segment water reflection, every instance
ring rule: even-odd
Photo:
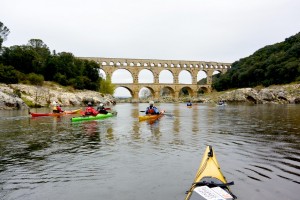
[[[286,199],[295,200],[299,198],[300,158],[299,134],[300,126],[300,107],[296,105],[230,105],[219,107],[214,105],[194,104],[192,108],[188,109],[185,104],[157,104],[160,108],[165,109],[168,114],[153,123],[138,121],[138,116],[142,114],[139,110],[144,110],[147,104],[121,104],[116,106],[118,116],[102,120],[71,123],[70,116],[31,118],[28,113],[16,111],[0,111],[0,199],[80,199],[118,199],[121,192],[123,200],[136,199],[171,199],[184,199],[185,191],[190,185],[193,179],[200,161],[205,145],[213,145],[222,169],[227,179],[235,181],[236,185],[231,188],[240,199]]]
[[[93,121],[93,120],[91,121],[86,121],[82,122],[82,124],[85,134],[90,137],[93,138],[98,134],[99,134],[98,126],[98,122],[97,121]]]

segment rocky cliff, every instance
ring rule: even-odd
[[[224,100],[228,102],[251,102],[257,104],[265,104],[269,103],[282,104],[300,104],[300,84],[288,84],[290,85],[272,86],[271,86],[267,88],[244,88],[226,92],[218,96],[220,97],[217,98]]]
[[[104,95],[100,93],[95,91],[83,90],[74,90],[70,88],[64,88],[60,86],[53,83],[45,83],[45,86],[36,86],[20,84],[9,84],[11,85],[4,84],[0,84],[0,109],[27,109],[29,105],[29,107],[43,107],[48,106],[51,102],[55,101],[61,105],[66,107],[71,106],[84,106],[90,101],[96,104],[101,102],[107,105],[110,104],[115,104],[114,98],[110,95]]]
[[[58,102],[61,106],[85,106],[90,101],[96,104],[101,102],[107,105],[111,104],[115,104],[115,99],[110,95],[104,95],[98,92],[85,90],[76,90],[69,88],[64,88],[53,83],[46,83],[45,86],[36,86],[20,84],[13,84],[9,85],[5,84],[0,84],[0,109],[26,109],[29,107],[42,107],[49,106],[50,103],[54,101]],[[245,88],[224,92],[216,92],[198,97],[193,99],[193,102],[212,103],[222,100],[229,102],[248,102],[258,104],[265,104],[269,103],[280,104],[300,104],[300,84],[288,84],[290,85],[275,86],[271,86],[267,88]],[[178,102],[173,99],[168,99],[162,98],[160,102]],[[178,101],[183,102],[188,99],[181,99]]]

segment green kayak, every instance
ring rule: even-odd
[[[71,120],[73,122],[77,122],[81,121],[94,120],[103,119],[115,116],[118,113],[108,113],[106,114],[99,114],[95,116],[88,116],[72,117]]]

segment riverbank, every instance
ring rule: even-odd
[[[243,103],[266,104],[300,104],[300,84],[296,83],[298,84],[275,85],[268,87],[243,88],[226,91],[218,92],[214,91],[210,93],[206,93],[196,97],[191,98],[190,96],[178,98],[180,99],[175,99],[171,97],[163,97],[156,102],[166,103],[179,102],[186,102],[190,100],[195,103],[216,103],[221,100],[230,103],[230,102],[234,103],[238,102]],[[126,99],[115,99],[119,103],[128,103],[132,102],[131,98]],[[139,102],[147,103],[150,99],[140,99]]]
[[[51,102],[55,101],[59,104],[65,107],[76,106],[85,106],[89,102],[93,102],[94,104],[98,104],[101,102],[107,105],[111,104],[115,104],[114,98],[110,95],[105,95],[95,91],[85,90],[74,90],[73,88],[61,86],[52,82],[46,82],[41,86],[37,86],[21,84],[0,84],[0,110],[7,109],[27,109],[30,107],[48,107]]]
[[[221,100],[228,102],[244,102],[258,104],[300,104],[300,84],[289,84],[285,85],[273,85],[265,88],[263,87],[247,88],[243,88],[229,91],[213,93],[207,95],[208,98],[213,99],[214,102]]]
[[[7,109],[27,109],[30,107],[48,107],[51,102],[55,101],[64,106],[85,106],[89,101],[97,104],[101,102],[107,105],[118,103],[132,102],[132,99],[116,99],[110,95],[105,95],[95,91],[83,90],[75,90],[69,87],[64,87],[51,82],[45,82],[43,86],[38,86],[19,84],[0,84],[0,110]],[[236,102],[260,104],[267,104],[271,103],[276,104],[300,104],[300,84],[296,84],[280,85],[276,85],[265,88],[261,87],[251,88],[244,88],[221,92],[215,92],[204,94],[196,98],[184,97],[176,100],[171,97],[164,97],[159,100],[159,102],[166,102],[170,103],[175,102],[185,102],[189,100],[199,103],[215,103],[222,99],[226,102]],[[144,99],[139,102],[147,102],[150,100]]]

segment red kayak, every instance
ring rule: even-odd
[[[65,111],[61,113],[34,113],[30,112],[31,116],[33,117],[48,116],[61,116],[69,114],[76,114],[80,113],[81,109],[76,109],[78,110],[66,111]]]

